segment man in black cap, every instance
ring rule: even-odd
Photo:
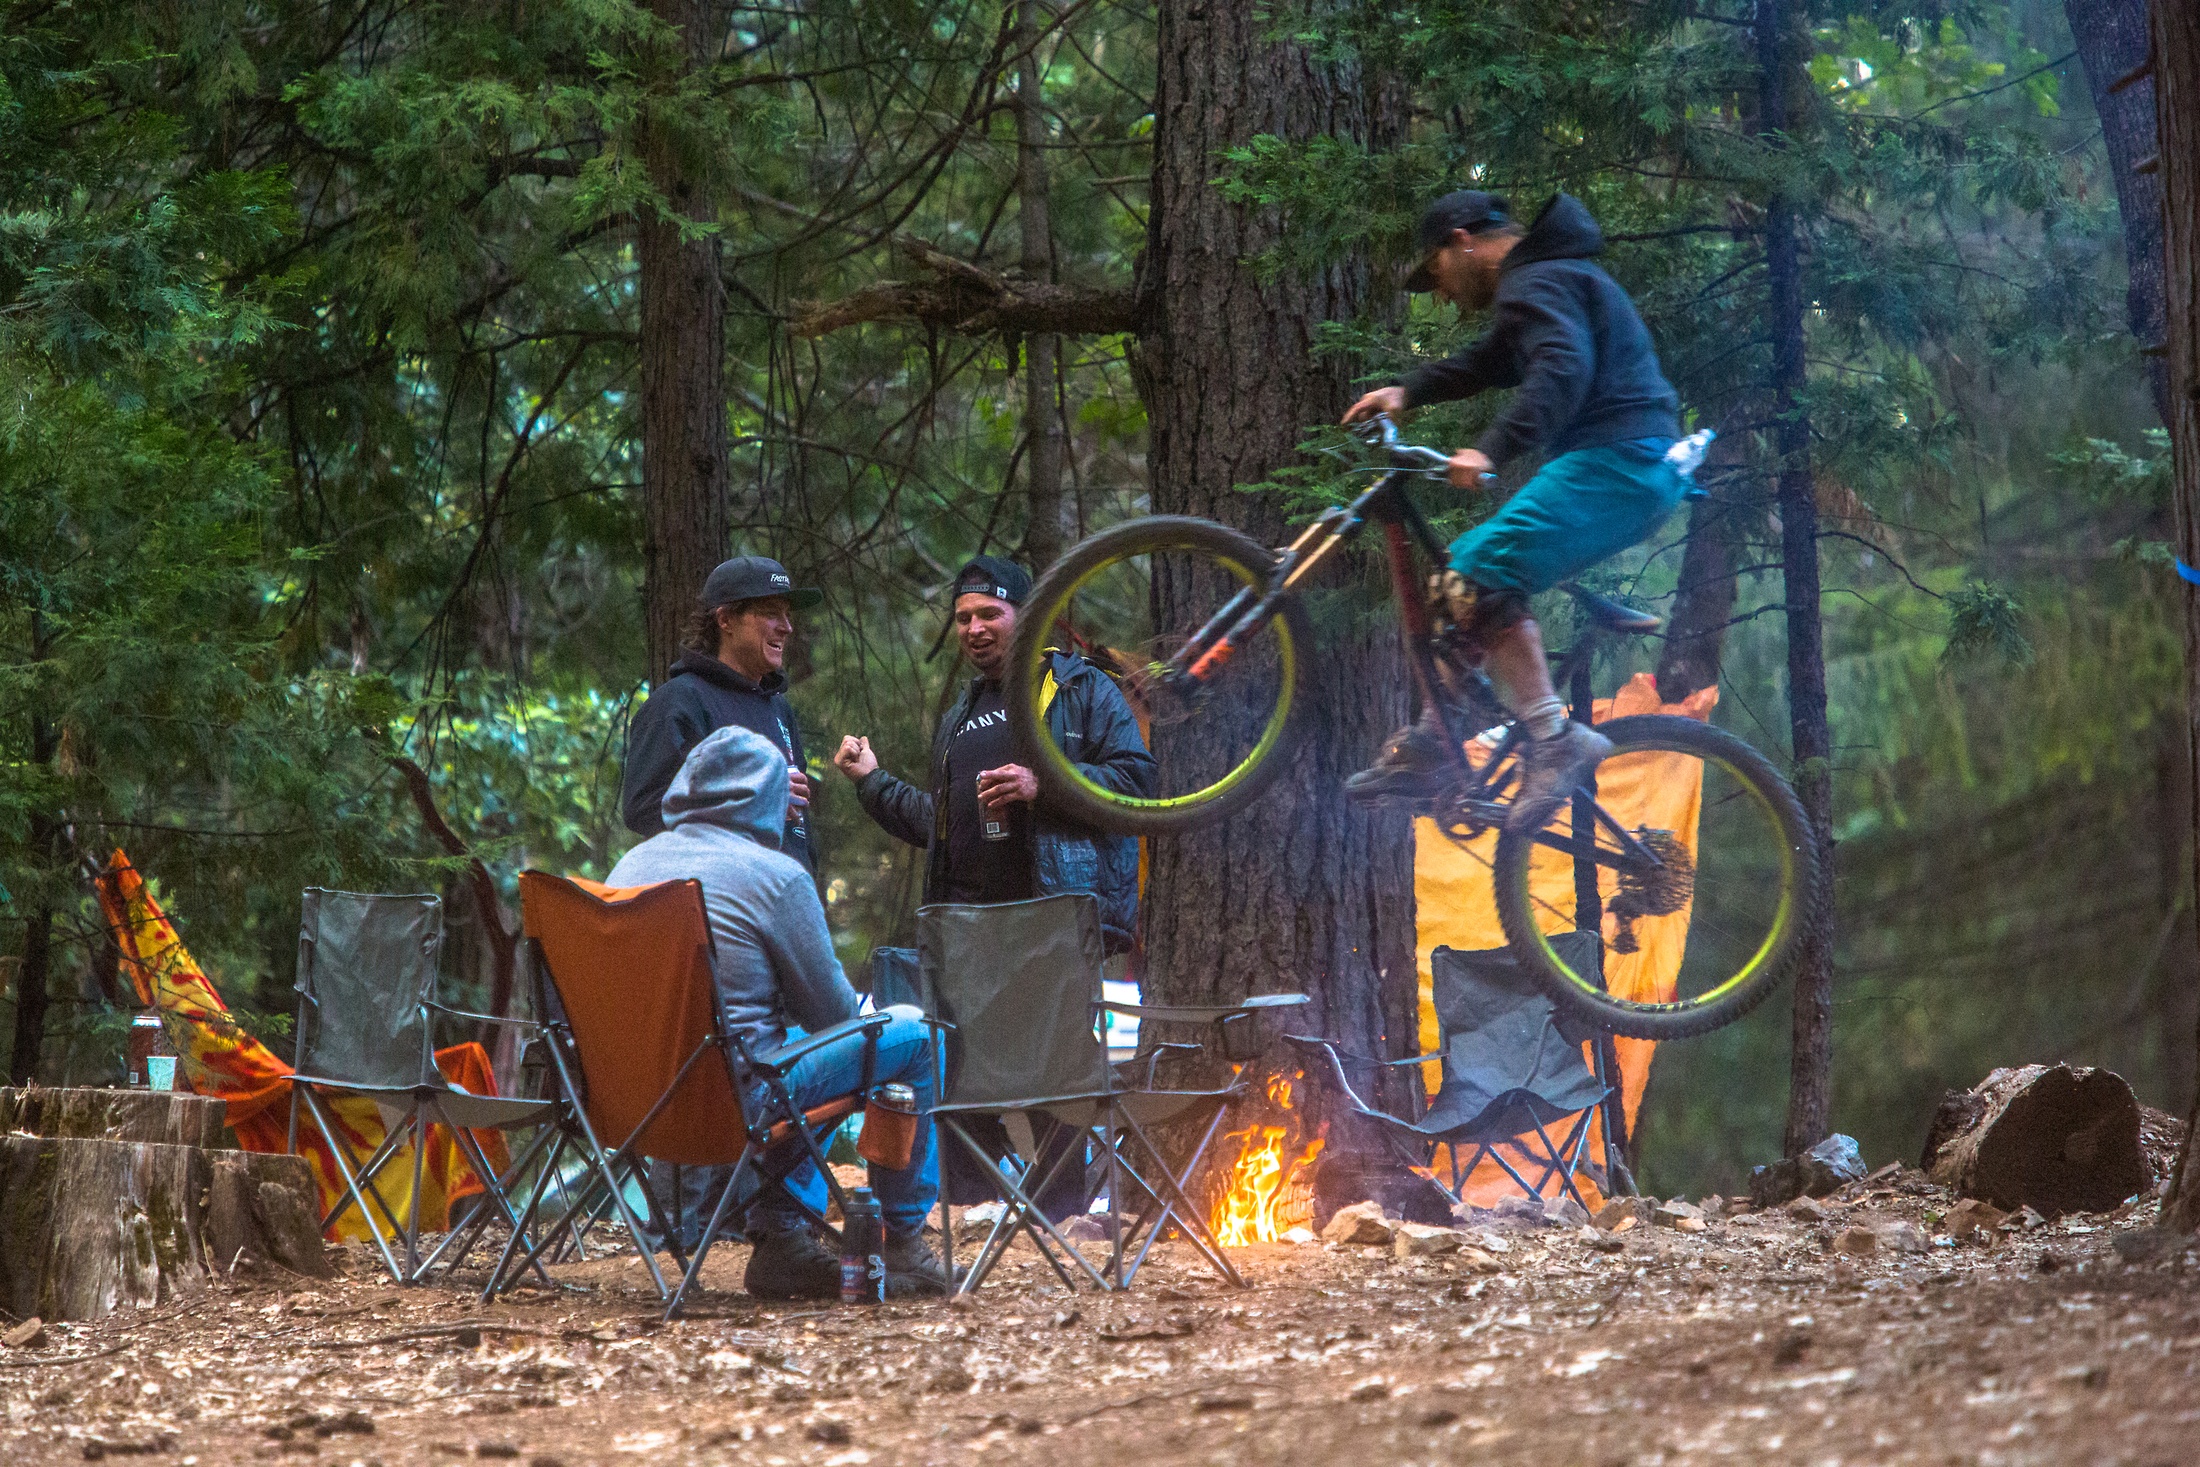
[[[956,575],[953,620],[960,647],[977,672],[935,732],[928,788],[919,788],[881,769],[866,737],[845,736],[833,762],[854,781],[863,810],[888,833],[927,852],[923,902],[1000,903],[1091,890],[1100,902],[1104,948],[1111,956],[1131,949],[1138,904],[1138,840],[1099,832],[1054,817],[1036,804],[1035,773],[1015,760],[1001,684],[1019,608],[1033,588],[1030,574],[1006,559],[981,554]],[[1157,770],[1126,699],[1105,671],[1073,654],[1054,650],[1049,660],[1054,691],[1045,711],[1053,738],[1091,780],[1125,794],[1151,795]],[[1060,1179],[1034,1200],[1055,1221],[1084,1210],[1088,1197],[1083,1166],[1056,1167],[1058,1152],[1084,1143],[1084,1134],[1063,1130],[1037,1160],[1037,1171]],[[943,1185],[949,1202],[989,1201],[993,1192],[963,1152],[943,1156]],[[975,1140],[1001,1157],[1010,1154],[1010,1137],[997,1123],[966,1126]]]
[[[1006,559],[982,554],[958,572],[952,617],[961,649],[977,672],[935,733],[929,785],[921,789],[881,769],[866,737],[846,736],[833,762],[855,782],[862,807],[888,833],[927,852],[923,901],[986,904],[1092,890],[1100,899],[1104,939],[1110,954],[1129,950],[1137,911],[1137,841],[1061,821],[1035,806],[1037,783],[1033,771],[1015,761],[1001,682],[1019,607],[1032,589],[1029,573]],[[1055,739],[1091,779],[1110,789],[1139,796],[1151,793],[1156,769],[1129,705],[1110,677],[1078,655],[1057,651],[1050,655],[1054,692],[1046,714]]]
[[[1471,446],[1451,455],[1450,482],[1471,489],[1508,460],[1531,449],[1550,455],[1537,474],[1495,513],[1451,545],[1439,611],[1482,649],[1488,669],[1529,740],[1523,749],[1524,787],[1513,807],[1523,819],[1542,797],[1570,790],[1612,747],[1601,735],[1568,719],[1550,676],[1528,598],[1647,537],[1677,506],[1687,488],[1683,469],[1668,455],[1679,433],[1676,394],[1663,375],[1646,327],[1622,288],[1592,261],[1604,244],[1599,227],[1579,200],[1558,193],[1523,230],[1499,195],[1462,189],[1441,197],[1424,212],[1416,233],[1421,262],[1405,282],[1408,292],[1430,292],[1464,312],[1492,310],[1492,329],[1462,352],[1361,397],[1345,414],[1346,424],[1506,387],[1518,389],[1495,423]],[[1391,735],[1375,765],[1347,782],[1354,799],[1423,802],[1437,797],[1447,760],[1440,726],[1427,710],[1419,723]]]
[[[645,838],[663,832],[660,801],[691,750],[705,737],[723,727],[740,726],[761,734],[784,752],[790,765],[790,807],[781,849],[816,874],[806,809],[810,792],[799,725],[785,694],[784,655],[793,631],[792,613],[818,605],[822,591],[797,586],[781,563],[760,555],[727,559],[712,571],[682,633],[682,649],[665,681],[655,689],[631,722],[623,780],[622,813],[626,827]]]

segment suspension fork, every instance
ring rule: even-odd
[[[1279,570],[1264,587],[1242,586],[1166,663],[1171,675],[1202,683],[1222,668],[1250,636],[1270,620],[1283,597],[1292,594],[1300,580],[1339,543],[1357,531],[1361,520],[1347,511],[1332,511],[1316,519],[1279,555]],[[1324,531],[1329,536],[1300,559],[1301,555]]]

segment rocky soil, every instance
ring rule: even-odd
[[[653,1462],[803,1464],[1461,1462],[1611,1467],[1726,1460],[1840,1464],[2188,1464],[2200,1458],[2200,1256],[2152,1227],[2153,1204],[2053,1221],[1963,1208],[1914,1172],[1885,1171],[1824,1201],[1739,1215],[1721,1206],[1613,1211],[1618,1230],[1514,1221],[1454,1240],[1409,1234],[1405,1243],[1271,1245],[1237,1251],[1251,1288],[1224,1288],[1184,1246],[1164,1245],[1128,1295],[1067,1294],[1026,1246],[976,1300],[852,1308],[759,1305],[736,1293],[744,1250],[722,1249],[692,1318],[660,1327],[632,1254],[563,1266],[558,1295],[539,1290],[487,1308],[456,1284],[399,1291],[353,1256],[343,1281],[237,1280],[215,1293],[0,1348],[0,1462],[23,1465],[139,1454],[182,1464],[297,1459],[390,1464],[488,1458],[546,1464]]]

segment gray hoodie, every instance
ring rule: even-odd
[[[665,830],[627,851],[606,878],[612,887],[698,879],[714,943],[714,972],[725,1029],[759,1053],[783,1044],[790,1024],[812,1032],[856,1016],[858,1000],[836,959],[823,908],[810,875],[800,862],[778,850],[788,799],[787,757],[780,748],[751,730],[733,725],[709,734],[692,748],[660,803]]]

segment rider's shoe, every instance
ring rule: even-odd
[[[1374,764],[1348,778],[1344,785],[1348,798],[1357,804],[1397,801],[1419,804],[1434,801],[1445,788],[1450,761],[1445,750],[1445,734],[1432,708],[1424,712],[1419,720],[1394,732],[1384,743]]]
[[[1548,739],[1528,739],[1520,750],[1521,784],[1511,798],[1507,826],[1514,829],[1538,828],[1550,819],[1549,800],[1568,796],[1586,783],[1596,765],[1613,752],[1611,741],[1588,726],[1569,720],[1558,734]],[[1541,815],[1530,814],[1541,806]]]

